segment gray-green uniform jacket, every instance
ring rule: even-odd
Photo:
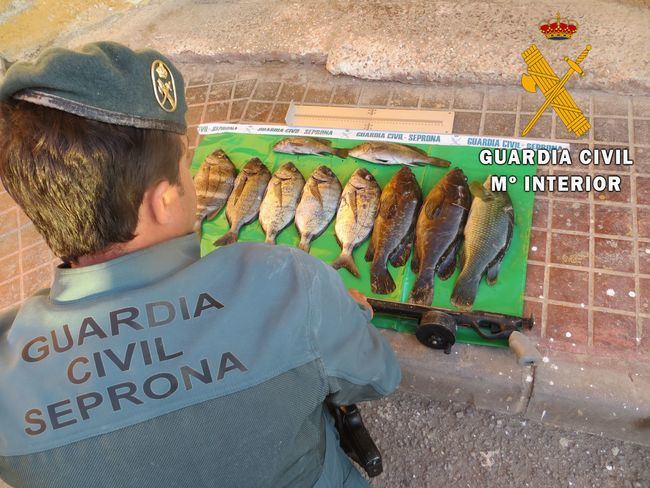
[[[97,265],[73,269],[58,269],[52,288],[29,298],[15,317],[0,318],[0,476],[13,486],[46,487],[310,487],[362,486],[366,484],[338,446],[337,434],[322,406],[327,397],[338,405],[368,400],[393,392],[400,380],[400,370],[392,350],[369,322],[369,313],[350,298],[336,271],[297,249],[259,244],[236,244],[222,248],[199,260],[199,242],[192,234]]]

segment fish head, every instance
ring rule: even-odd
[[[333,171],[327,166],[321,165],[315,170],[313,174],[313,178],[319,181],[324,182],[333,180],[336,177]]]
[[[258,158],[251,158],[242,169],[242,171],[250,175],[258,174],[264,167],[264,163]]]
[[[455,186],[463,186],[467,183],[467,178],[462,169],[458,168],[453,168],[444,175],[443,182],[444,185]]]
[[[274,151],[281,152],[292,152],[296,144],[295,138],[284,138],[276,143],[273,147]]]
[[[365,168],[358,168],[352,175],[350,179],[351,185],[359,189],[369,186],[375,179],[373,175]]]
[[[416,180],[415,176],[409,167],[404,166],[392,177],[397,179],[400,182],[415,182]]]
[[[295,178],[299,172],[295,165],[291,162],[287,162],[280,167],[276,172],[276,176],[282,179],[288,179]]]

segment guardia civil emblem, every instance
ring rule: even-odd
[[[159,60],[155,60],[151,66],[151,75],[155,97],[162,109],[168,112],[174,112],[177,105],[175,82],[171,71],[163,61]]]

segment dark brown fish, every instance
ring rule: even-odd
[[[271,178],[271,174],[262,161],[257,158],[254,158],[247,162],[235,180],[234,188],[228,200],[226,207],[226,215],[231,227],[229,231],[223,236],[214,242],[215,247],[230,244],[236,241],[240,230],[242,226],[254,220],[258,215],[262,199],[268,184]]]
[[[396,287],[394,281],[387,268],[388,260],[395,267],[403,266],[409,258],[412,246],[415,223],[422,200],[421,190],[412,171],[407,167],[402,167],[391,179],[383,190],[381,196],[378,216],[375,221],[371,240],[366,255],[366,261],[372,261],[371,272],[371,288],[374,293],[385,294],[393,292]]]
[[[496,282],[502,260],[510,244],[514,225],[514,212],[511,200],[507,192],[494,192],[490,190],[492,176],[488,176],[483,186],[474,181],[469,187],[474,196],[464,231],[464,243],[461,255],[461,271],[451,296],[451,303],[464,310],[470,309],[474,302],[481,279],[485,274],[488,285],[492,285]]]
[[[216,216],[226,203],[229,196],[232,191],[237,173],[235,167],[223,150],[218,149],[209,155],[201,166],[194,177],[194,181],[197,198],[197,218],[195,231],[200,231],[202,221],[206,219],[210,220]]]
[[[411,265],[413,272],[419,275],[413,287],[409,301],[413,303],[431,306],[433,299],[433,285],[435,273],[444,280],[453,274],[456,264],[456,256],[463,239],[463,232],[471,202],[471,198],[465,175],[461,169],[455,168],[447,173],[433,188],[428,195],[417,220],[414,255]]]

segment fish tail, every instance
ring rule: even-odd
[[[238,237],[238,234],[234,231],[231,230],[228,232],[220,238],[214,241],[213,245],[216,246],[223,246],[231,244],[237,241]]]
[[[408,302],[421,305],[431,306],[433,299],[433,276],[428,276],[420,275],[417,279],[414,285]]]
[[[348,157],[349,149],[339,148],[335,149],[334,150],[334,155],[342,159],[346,159]]]
[[[371,288],[374,293],[376,293],[385,295],[393,292],[396,287],[395,283],[386,266],[379,263],[372,265],[371,272]]]
[[[197,219],[194,226],[193,231],[199,235],[199,236],[201,235],[202,225],[202,219],[200,220]]]
[[[432,165],[440,167],[449,167],[451,164],[451,162],[447,160],[435,157],[429,157],[429,158],[428,162]]]
[[[476,297],[480,281],[481,276],[468,276],[461,272],[456,283],[451,296],[451,303],[462,310],[467,310],[471,309]]]
[[[360,275],[357,267],[351,254],[342,253],[332,264],[332,267],[335,269],[345,268],[352,274],[359,279]]]
[[[267,234],[265,239],[265,243],[275,245],[276,243],[276,235],[272,233],[268,233],[270,234]]]
[[[311,237],[307,235],[302,235],[301,238],[299,245],[299,248],[304,251],[304,252],[309,253],[311,244]]]

